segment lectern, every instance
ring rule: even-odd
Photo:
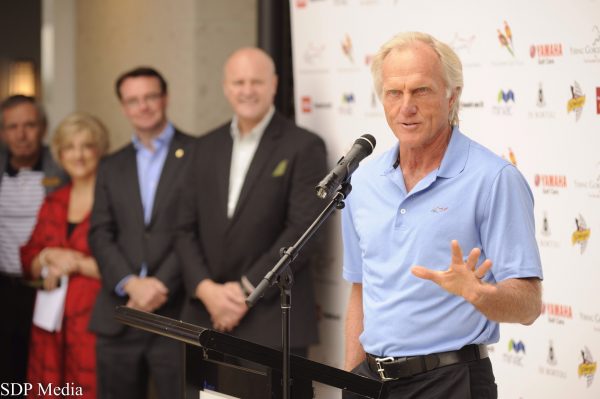
[[[177,340],[185,344],[185,385],[186,399],[198,399],[200,390],[211,390],[242,399],[282,398],[282,352],[209,329],[161,316],[121,306],[116,309],[116,319],[124,324]],[[313,399],[312,380],[317,382],[361,395],[367,398],[379,399],[387,386],[382,382],[354,374],[297,356],[292,355],[290,359],[290,373],[292,381],[292,399]]]

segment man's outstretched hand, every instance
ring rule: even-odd
[[[422,266],[413,266],[411,270],[416,277],[432,281],[447,291],[455,295],[463,297],[471,303],[475,304],[480,296],[491,293],[496,290],[496,286],[482,282],[483,278],[492,266],[492,261],[487,259],[478,267],[476,267],[481,251],[479,248],[472,249],[465,263],[462,250],[457,240],[452,240],[451,245],[451,263],[446,271],[432,270]]]

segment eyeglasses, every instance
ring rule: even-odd
[[[130,98],[122,100],[122,102],[126,107],[131,108],[136,108],[143,104],[156,105],[163,97],[163,93],[153,93],[145,95],[141,98]]]

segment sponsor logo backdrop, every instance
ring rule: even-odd
[[[450,44],[460,56],[464,66],[465,86],[461,101],[460,126],[463,132],[515,164],[527,179],[535,197],[536,229],[545,273],[543,313],[533,326],[502,324],[500,342],[490,347],[501,398],[600,398],[600,384],[596,363],[600,355],[600,302],[597,295],[600,283],[600,0],[550,1],[546,0],[487,2],[456,0],[450,2],[390,0],[291,0],[293,48],[297,123],[323,135],[328,147],[331,166],[345,153],[356,138],[365,133],[373,134],[378,141],[376,153],[381,153],[394,144],[394,138],[385,121],[381,105],[374,94],[369,68],[372,57],[382,43],[399,31],[414,30],[427,32]],[[315,274],[321,315],[321,345],[311,352],[312,358],[337,367],[343,367],[343,320],[350,286],[341,279],[341,240],[337,237],[329,258]],[[340,394],[317,390],[318,398],[335,398]]]

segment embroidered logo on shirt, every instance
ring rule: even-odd
[[[272,173],[272,177],[279,177],[283,176],[286,170],[288,162],[287,159],[283,159],[285,160],[280,161],[275,168]]]
[[[431,212],[438,213],[446,212],[448,209],[448,207],[447,207],[438,206],[432,209],[431,208]]]

